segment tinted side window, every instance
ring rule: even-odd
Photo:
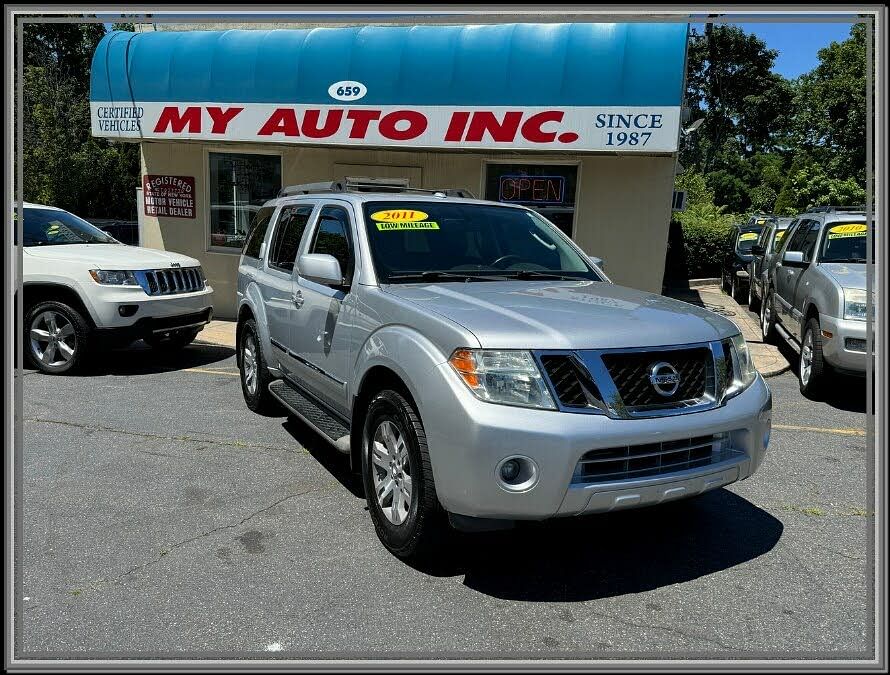
[[[811,221],[808,228],[800,228],[805,230],[800,250],[803,252],[803,258],[805,262],[810,262],[813,258],[817,238],[821,229],[821,223],[817,221]]]
[[[785,237],[788,241],[787,245],[784,247],[784,251],[803,251],[802,246],[803,240],[807,232],[810,221],[801,221],[791,234]]]
[[[254,258],[259,258],[259,252],[275,210],[275,207],[263,207],[256,215],[250,225],[242,254]]]
[[[341,207],[326,206],[322,209],[313,244],[310,253],[331,255],[338,260],[344,277],[348,282],[351,278],[352,269],[349,240],[350,222],[347,212]]]
[[[313,209],[312,205],[302,205],[300,206],[286,206],[282,208],[275,234],[271,244],[268,260],[269,266],[289,273],[293,271],[295,261],[301,240]]]

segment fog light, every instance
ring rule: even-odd
[[[138,305],[120,305],[118,308],[119,315],[123,317],[131,317],[136,313],[138,309]]]
[[[513,458],[503,463],[500,470],[502,479],[507,482],[513,482],[519,474],[521,468],[519,462]]]

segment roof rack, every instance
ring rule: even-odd
[[[841,206],[827,205],[825,206],[816,206],[808,208],[805,212],[810,213],[825,213],[848,212],[865,212],[865,205],[853,206]]]
[[[444,197],[475,198],[470,191],[460,188],[434,189],[411,188],[407,179],[356,177],[347,177],[343,180],[311,183],[287,186],[279,190],[278,197],[315,193],[370,192],[395,193],[421,193],[435,195],[440,195]]]

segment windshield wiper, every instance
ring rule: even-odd
[[[517,271],[501,273],[499,276],[511,279],[526,279],[530,280],[535,279],[568,279],[577,280],[582,278],[575,275],[567,274],[559,272],[550,272],[531,270],[517,270]]]
[[[404,281],[415,279],[423,281],[434,281],[444,279],[452,279],[464,281],[492,281],[499,280],[495,277],[487,276],[479,276],[466,273],[438,271],[426,271],[422,272],[411,272],[389,275],[386,280],[390,282],[395,280]]]

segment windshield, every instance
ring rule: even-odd
[[[536,213],[523,209],[475,204],[395,201],[377,201],[364,204],[364,213],[371,253],[379,279],[382,283],[416,282],[422,280],[444,280],[467,281],[512,278],[547,279],[574,278],[603,281],[556,228]]]
[[[759,237],[759,230],[757,231],[748,231],[740,233],[736,247],[739,252],[744,253],[750,253],[752,246],[756,244]]]
[[[113,238],[91,224],[65,211],[29,207],[24,209],[23,246],[44,246],[70,244],[99,243],[118,243]]]
[[[865,263],[867,252],[867,239],[868,229],[865,223],[829,223],[822,242],[822,250],[820,256],[820,262],[832,262]]]

